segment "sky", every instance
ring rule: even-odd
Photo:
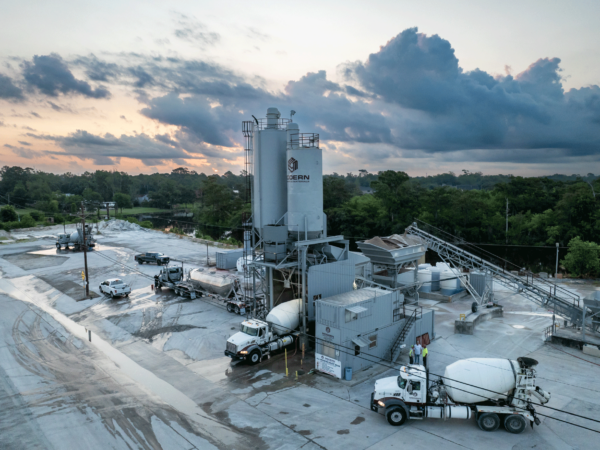
[[[277,107],[285,118],[293,108],[301,132],[319,132],[326,173],[400,169],[414,176],[465,170],[531,176],[559,173],[572,174],[600,173],[600,47],[600,2],[579,0],[571,2],[528,0],[495,2],[451,1],[310,1],[299,2],[181,1],[176,2],[109,0],[101,2],[0,1],[0,165],[17,165],[57,173],[80,173],[99,169],[143,173],[168,172],[181,165],[203,173],[241,172],[243,160],[242,120],[265,116],[267,107]]]

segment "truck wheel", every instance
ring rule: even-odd
[[[399,426],[405,423],[407,418],[406,411],[401,407],[396,407],[391,409],[386,412],[386,417],[389,423],[394,426]]]
[[[261,358],[260,353],[258,350],[256,350],[252,352],[249,357],[249,360],[252,365],[259,363]]]
[[[236,314],[240,314],[240,310],[239,306],[236,305],[234,309],[234,311]]]
[[[115,297],[114,293],[110,293],[110,295],[111,299],[115,299]]]
[[[129,297],[129,294],[125,294],[125,297]]]
[[[524,431],[526,427],[526,421],[524,417],[520,415],[507,415],[504,420],[504,426],[507,431],[514,434],[518,434]]]
[[[478,305],[477,302],[473,302],[471,307],[472,313],[476,313],[478,309]]]
[[[231,313],[233,312],[233,308],[232,304],[228,303],[227,306],[227,311]]]
[[[59,251],[61,248],[61,244],[57,243],[56,242],[56,247]]]
[[[480,428],[484,431],[495,431],[499,428],[500,424],[500,420],[499,416],[495,413],[485,413],[481,414],[477,422]]]

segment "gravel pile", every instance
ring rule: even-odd
[[[124,220],[119,220],[113,219],[111,220],[102,222],[99,224],[99,228],[100,232],[106,231],[111,232],[141,231],[148,231],[148,229],[144,228],[137,224],[131,223]]]

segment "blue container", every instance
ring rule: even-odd
[[[345,367],[345,380],[349,381],[352,380],[352,367]]]

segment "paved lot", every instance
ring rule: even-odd
[[[134,253],[159,250],[195,268],[206,259],[206,246],[161,233],[147,231],[99,236],[97,249],[88,255],[92,291],[106,278],[117,276],[126,280],[134,289],[129,299],[111,300],[102,296],[80,302],[82,254],[56,251],[51,238],[0,246],[0,449],[27,449],[194,449],[224,448],[249,449],[326,449],[409,448],[581,449],[596,448],[598,434],[544,417],[540,426],[516,436],[501,429],[493,433],[482,433],[473,421],[412,421],[399,428],[388,425],[384,417],[369,410],[368,403],[375,378],[394,375],[395,370],[377,366],[367,374],[357,374],[359,383],[338,382],[319,375],[294,376],[296,369],[312,369],[313,359],[309,353],[303,362],[300,352],[292,349],[289,356],[290,377],[286,377],[282,354],[256,366],[234,363],[222,355],[226,338],[237,331],[241,317],[227,313],[221,305],[203,300],[184,300],[167,291],[151,291],[149,281],[131,268],[153,276],[158,268],[133,263]],[[511,293],[499,291],[498,296],[505,307],[505,317],[480,324],[473,336],[453,335],[453,321],[471,305],[468,301],[452,304],[422,302],[436,311],[436,339],[430,346],[430,372],[442,374],[446,365],[462,358],[475,356],[513,358],[526,355],[538,360],[539,384],[552,393],[551,406],[600,419],[600,387],[597,382],[600,360],[576,351],[544,345],[542,330],[552,321],[550,313]],[[599,424],[553,411],[539,409],[544,414],[600,430]]]

